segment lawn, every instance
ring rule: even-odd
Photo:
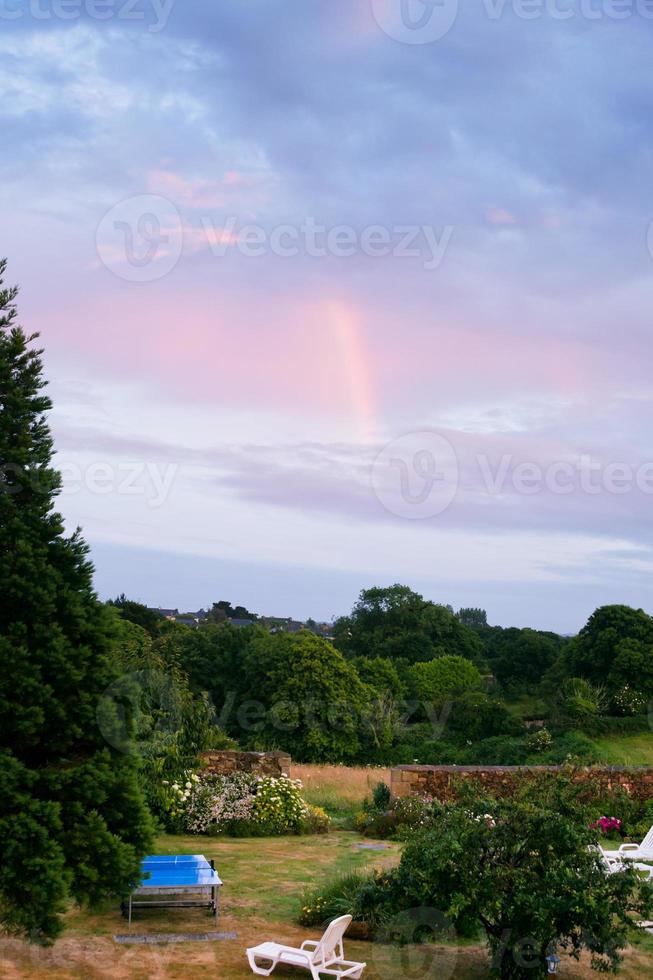
[[[634,735],[622,736],[614,736],[592,739],[601,753],[601,762],[613,765],[653,765],[653,733],[643,733]]]
[[[75,911],[69,914],[65,936],[52,948],[43,950],[12,939],[0,939],[0,976],[5,980],[169,980],[236,980],[251,977],[243,950],[269,937],[294,944],[317,932],[299,927],[294,921],[305,888],[346,870],[392,864],[398,859],[399,845],[389,844],[385,851],[360,850],[361,837],[353,833],[340,831],[320,837],[228,840],[164,836],[158,840],[157,853],[203,853],[214,860],[224,882],[221,916],[216,927],[211,916],[200,910],[167,909],[136,912],[131,932],[140,934],[197,933],[214,930],[235,932],[238,938],[224,941],[123,946],[112,941],[115,934],[127,934],[128,926],[114,903],[92,914]],[[444,946],[399,948],[350,940],[346,944],[348,955],[368,963],[365,980],[438,977],[444,980],[479,980],[489,975],[484,949],[467,943]],[[653,975],[653,937],[646,937],[628,954],[622,977],[629,980]],[[565,978],[587,978],[595,976],[586,965],[564,965]],[[278,970],[273,976],[286,977],[308,975]]]

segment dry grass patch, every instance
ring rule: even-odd
[[[374,786],[381,781],[390,784],[390,767],[352,767],[333,765],[292,764],[292,776],[303,782],[303,796],[311,804],[322,807],[332,814],[352,812],[359,809],[365,797],[370,795]]]

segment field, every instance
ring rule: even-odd
[[[4,980],[182,980],[236,980],[251,977],[244,954],[246,947],[270,938],[295,945],[320,931],[297,926],[296,919],[305,889],[348,870],[388,866],[398,861],[399,845],[386,842],[384,850],[361,850],[362,837],[350,831],[339,829],[325,836],[233,840],[164,836],[157,841],[157,853],[203,853],[214,860],[224,882],[218,925],[205,911],[176,909],[137,911],[131,933],[152,936],[169,933],[195,934],[217,930],[236,934],[236,938],[217,941],[179,942],[142,945],[118,945],[112,937],[129,931],[115,902],[91,913],[71,911],[64,937],[50,949],[39,949],[14,939],[0,938],[0,977]],[[450,980],[479,980],[490,975],[484,947],[467,941],[443,946],[398,947],[348,940],[345,947],[349,956],[369,963],[364,980],[425,980],[428,976]],[[293,774],[304,781],[306,798],[343,817],[356,811],[375,783],[389,774],[381,769],[349,769],[333,766],[294,766]],[[627,980],[653,975],[653,936],[646,936],[628,952],[621,976]],[[564,976],[575,980],[597,976],[586,961],[576,964],[564,962]],[[278,969],[273,975],[283,977],[303,975]]]

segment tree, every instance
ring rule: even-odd
[[[615,656],[609,676],[607,686],[611,690],[627,687],[640,693],[650,698],[653,694],[653,644],[632,639],[624,639],[617,644],[615,650]]]
[[[421,701],[439,707],[468,691],[481,689],[482,685],[482,678],[478,669],[469,661],[462,657],[454,656],[444,656],[431,661],[416,663],[410,669],[413,693]]]
[[[460,935],[473,935],[479,928],[485,932],[492,959],[492,973],[505,979],[546,977],[546,957],[557,953],[577,959],[584,948],[590,951],[594,967],[603,971],[615,970],[633,924],[628,913],[634,912],[637,919],[648,915],[653,904],[653,886],[639,879],[634,869],[607,876],[598,854],[589,847],[597,842],[584,812],[575,802],[577,790],[568,788],[563,781],[546,785],[538,780],[514,799],[478,799],[478,792],[463,801],[444,807],[435,824],[416,834],[405,847],[399,868],[376,882],[375,889],[368,888],[368,899],[383,906],[385,914],[419,908],[437,909]]]
[[[249,611],[245,606],[238,605],[234,608],[228,600],[222,600],[216,603],[213,603],[212,608],[207,615],[207,621],[210,623],[218,624],[230,619],[250,619],[254,621],[258,619],[258,615]]]
[[[475,629],[483,629],[488,626],[487,619],[487,614],[484,609],[475,607],[470,607],[466,608],[461,608],[456,615],[459,621],[466,626]]]
[[[123,619],[131,622],[145,629],[153,636],[157,636],[162,620],[160,614],[144,605],[135,601],[127,599],[124,593],[113,600],[109,600],[108,605],[114,606],[120,613]]]
[[[454,701],[450,715],[447,720],[447,733],[454,741],[475,743],[482,740],[502,736],[514,736],[523,735],[523,723],[517,718],[511,716],[503,701],[494,698],[479,690],[469,690]]]
[[[198,694],[206,691],[214,706],[217,721],[236,737],[239,733],[236,706],[247,694],[246,681],[242,668],[242,662],[245,652],[253,640],[260,635],[267,635],[260,627],[238,628],[225,621],[221,625],[208,624],[192,630],[184,627],[171,630],[159,640],[158,645],[166,662],[176,665],[187,673],[192,691]]]
[[[348,657],[358,656],[403,659],[411,663],[428,660],[445,654],[458,655],[473,659],[482,659],[483,651],[482,643],[473,631],[462,625],[448,607],[429,602],[406,586],[396,584],[390,587],[363,590],[350,616],[338,619],[334,625],[334,638],[336,646]]]
[[[0,807],[0,925],[46,943],[62,930],[61,916],[71,899],[82,903],[125,894],[138,879],[140,858],[150,846],[153,827],[138,783],[136,758],[107,745],[97,724],[96,712],[102,693],[116,680],[114,615],[97,600],[92,588],[92,569],[87,548],[78,531],[66,538],[61,516],[52,509],[61,481],[51,464],[53,446],[45,416],[52,404],[43,393],[41,351],[31,346],[36,336],[28,336],[16,325],[15,290],[2,287],[6,262],[0,263],[0,624],[0,775],[3,789]]]
[[[514,691],[525,689],[531,691],[539,684],[546,673],[553,665],[559,653],[562,640],[554,634],[529,629],[507,628],[494,628],[486,637],[486,653],[489,665],[500,683],[505,687]]]
[[[636,610],[624,605],[612,605],[598,608],[592,615],[578,636],[569,645],[567,649],[568,674],[587,678],[596,683],[605,683],[619,654],[619,647],[623,640],[635,641],[649,647],[653,646],[653,619],[641,609]]]
[[[279,633],[275,634],[261,633],[253,639],[243,656],[241,666],[247,698],[238,706],[242,735],[257,746],[285,749],[301,762],[337,762],[358,757],[367,730],[365,720],[370,708],[369,691],[361,681],[355,669],[330,643],[306,630],[295,634]]]

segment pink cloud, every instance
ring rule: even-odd
[[[198,178],[188,178],[172,170],[164,169],[154,169],[147,173],[147,188],[150,193],[158,194],[169,199],[178,206],[210,209],[247,204],[261,203],[267,199],[267,189],[274,181],[273,175],[266,171],[247,173],[233,170],[227,171],[217,180],[209,180]]]
[[[486,210],[485,215],[486,219],[490,224],[497,225],[514,225],[518,223],[516,217],[506,209],[493,207]]]

